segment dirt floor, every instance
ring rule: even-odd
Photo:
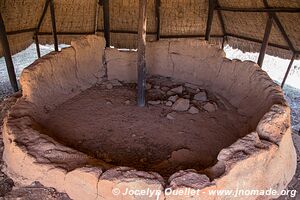
[[[178,170],[192,168],[201,170],[213,165],[220,150],[232,144],[239,138],[247,133],[248,127],[245,118],[241,116],[234,110],[218,106],[217,110],[213,112],[201,111],[199,106],[199,113],[195,114],[191,114],[188,112],[173,112],[172,108],[161,103],[157,105],[149,105],[143,108],[136,106],[136,91],[134,86],[127,85],[107,89],[100,86],[93,87],[85,91],[61,105],[49,113],[46,118],[38,120],[44,128],[44,133],[48,134],[55,138],[66,145],[74,148],[114,165],[128,166],[143,170],[156,171],[166,178]],[[167,100],[168,95],[156,86],[154,90],[160,90],[161,97],[154,95],[150,96],[153,92],[148,92],[148,99],[152,99],[155,103],[159,97],[161,101]],[[171,112],[172,120],[167,116]],[[185,95],[181,92],[181,96]]]

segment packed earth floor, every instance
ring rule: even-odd
[[[207,91],[190,84],[179,83],[163,77],[148,78],[146,104],[144,108],[136,106],[136,84],[123,84],[117,80],[105,82],[100,85],[91,88],[72,98],[44,116],[40,115],[40,119],[36,119],[43,127],[45,133],[68,146],[72,147],[111,164],[119,166],[128,166],[145,171],[155,171],[167,178],[178,170],[191,169],[202,170],[215,164],[218,153],[224,148],[229,146],[241,137],[245,136],[250,130],[247,124],[247,118],[238,114],[234,107],[229,104],[226,100],[218,99]]]

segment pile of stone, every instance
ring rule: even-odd
[[[186,112],[192,114],[197,114],[200,112],[215,112],[218,108],[217,104],[213,100],[209,99],[207,93],[204,89],[200,89],[200,87],[187,83],[181,84],[175,83],[167,85],[169,86],[163,85],[157,85],[152,82],[152,84],[148,83],[146,88],[148,96],[148,105],[153,106],[161,105],[165,106],[170,107],[171,112],[167,116],[168,119],[175,119],[175,112]]]

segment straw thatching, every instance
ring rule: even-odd
[[[219,11],[215,10],[212,24],[211,35],[212,40],[218,40],[222,41],[224,35],[228,35],[227,40],[228,43],[245,51],[254,51],[258,52],[261,46],[259,42],[263,40],[265,28],[268,17],[268,13],[264,12],[241,12]],[[160,33],[161,39],[177,37],[204,37],[206,29],[206,25],[208,14],[208,0],[161,0],[160,11]],[[101,4],[97,4],[99,0],[54,0],[56,23],[59,43],[69,43],[72,39],[85,34],[103,34],[103,9]],[[46,0],[0,0],[0,10],[5,24],[12,53],[15,53],[23,49],[33,42],[34,30],[37,26],[42,14]],[[138,0],[110,0],[109,3],[111,39],[111,45],[122,48],[137,48],[138,8]],[[296,51],[300,51],[300,13],[276,13]],[[267,53],[286,58],[291,58],[290,48],[276,24],[277,23],[273,23]],[[147,16],[147,40],[156,40],[157,24],[157,17],[155,8],[156,0],[148,0]],[[262,0],[218,0],[219,7],[246,8],[266,8]],[[53,43],[51,20],[49,7],[39,31],[39,39],[41,43]],[[268,0],[269,7],[276,8],[300,8],[300,0]],[[233,37],[237,35],[256,40],[258,42],[250,42],[246,40]],[[28,30],[28,33],[16,33],[21,30]],[[225,29],[224,31],[222,27],[221,18],[223,18]],[[283,48],[273,47],[271,46],[279,46]],[[3,52],[0,48],[0,56]]]

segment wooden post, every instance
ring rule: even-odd
[[[147,0],[139,0],[139,15],[138,36],[138,55],[137,59],[138,59],[137,65],[138,71],[138,89],[137,102],[138,106],[143,107],[145,106],[145,88],[146,82],[145,78],[146,74],[146,62],[145,58],[146,38],[146,31],[147,13],[146,15]]]
[[[54,39],[54,43],[55,51],[58,51],[58,42],[57,35],[56,26],[55,13],[54,4],[54,0],[50,0],[50,11],[51,15],[52,27],[52,31]]]
[[[259,55],[259,57],[257,63],[261,68],[262,66],[263,62],[267,47],[268,46],[268,42],[271,31],[273,23],[273,19],[272,16],[269,16],[267,22],[266,26],[263,40]]]
[[[10,50],[9,44],[7,36],[3,19],[1,13],[0,14],[0,38],[3,52],[5,59],[6,64],[9,77],[11,85],[14,91],[17,92],[18,90],[18,85],[15,72],[13,63]]]
[[[160,10],[161,0],[156,0],[155,8],[156,18],[156,23],[157,27],[156,28],[156,39],[159,40],[160,38]]]
[[[215,5],[215,0],[209,0],[209,4],[208,15],[206,29],[205,40],[207,40],[208,41],[210,37],[211,28],[213,20],[213,17]]]
[[[104,30],[104,35],[106,42],[106,47],[110,47],[110,24],[109,7],[109,0],[103,0],[103,14]]]
[[[35,34],[34,39],[35,40],[37,55],[39,59],[41,56],[39,44],[38,36],[39,35]]]
[[[96,0],[96,4],[95,19],[95,23],[94,27],[95,25],[94,30],[95,34],[97,34],[98,26],[98,21],[99,11],[99,7],[100,1],[98,0]]]
[[[286,72],[283,80],[281,84],[281,88],[283,88],[289,73],[294,61],[296,57],[296,55],[294,52],[293,55],[289,64]]]

